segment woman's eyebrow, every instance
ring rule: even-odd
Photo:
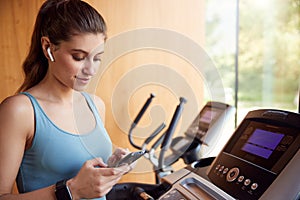
[[[102,51],[96,54],[96,55],[103,54],[104,53],[103,49]]]
[[[85,54],[89,54],[89,52],[87,52],[81,49],[71,49],[71,51],[73,51],[80,52]],[[101,54],[105,53],[104,52],[103,49],[102,51],[96,54],[96,55]]]
[[[71,49],[71,51],[81,52],[82,53],[87,54],[89,53],[81,49]]]

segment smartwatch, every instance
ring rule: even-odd
[[[70,191],[67,185],[66,184],[67,180],[60,180],[62,181],[58,181],[56,184],[55,193],[55,197],[56,195],[57,200],[72,200],[72,196]]]

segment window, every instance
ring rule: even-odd
[[[250,110],[265,108],[285,110],[297,112],[298,103],[297,98],[300,82],[300,0],[263,0],[244,1],[232,0],[221,1],[215,0],[206,0],[206,49],[208,53],[214,61],[222,79],[226,95],[226,103],[237,106],[237,114],[236,119],[238,124]]]

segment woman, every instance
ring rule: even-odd
[[[111,155],[112,151],[111,141],[103,126],[105,107],[100,98],[83,92],[99,67],[104,48],[104,44],[106,37],[106,26],[104,20],[97,11],[85,2],[78,0],[47,0],[40,9],[36,21],[31,42],[30,50],[23,66],[25,74],[25,79],[17,94],[7,98],[0,105],[0,158],[1,162],[0,169],[0,200],[7,199],[59,199],[87,199],[94,198],[105,199],[105,196],[124,174],[130,170],[130,166],[126,165],[116,168],[108,168],[106,163],[111,164],[128,153],[125,149],[119,148]],[[19,190],[19,194],[11,194],[15,179]]]

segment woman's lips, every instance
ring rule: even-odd
[[[82,84],[87,84],[90,80],[90,78],[88,77],[81,77],[75,76],[76,80],[79,82],[84,83]]]

